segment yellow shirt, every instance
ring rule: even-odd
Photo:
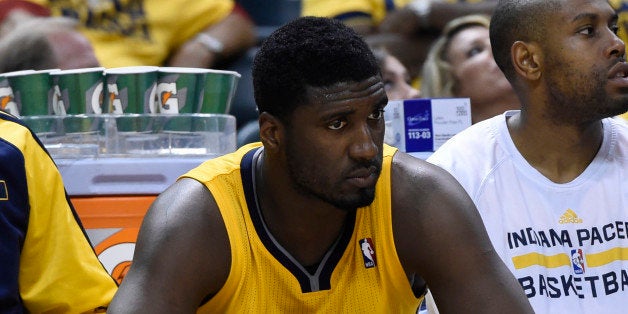
[[[150,0],[90,1],[86,0],[66,1],[28,0],[50,8],[53,16],[65,15],[78,18],[81,25],[81,30],[92,43],[97,57],[104,67],[113,67],[143,65],[162,66],[172,51],[191,38],[200,31],[224,19],[233,10],[234,0],[186,0],[168,1]]]
[[[0,111],[0,158],[2,162],[0,168],[0,230],[0,296],[1,312],[64,313],[81,313],[108,305],[118,286],[99,261],[90,244],[65,191],[61,176],[51,158],[29,130],[13,117]]]
[[[355,21],[363,21],[366,23],[371,23],[375,26],[379,24],[384,18],[387,12],[397,9],[406,5],[411,0],[344,0],[340,1],[334,0],[302,0],[302,16],[317,16],[337,18],[349,24]]]
[[[376,199],[370,206],[358,209],[346,225],[344,232],[315,271],[307,271],[276,243],[265,229],[263,220],[255,202],[253,173],[254,155],[261,143],[254,143],[243,147],[234,153],[208,161],[184,175],[195,179],[206,185],[216,200],[228,232],[231,250],[231,271],[222,289],[210,300],[199,308],[199,313],[415,313],[423,297],[415,297],[397,254],[393,237],[391,211],[391,161],[396,149],[385,145],[383,169],[376,188]]]
[[[379,25],[389,11],[401,8],[414,0],[344,0],[340,1],[334,0],[302,0],[302,16],[316,16],[331,17],[339,19],[348,24],[359,22],[366,23],[375,26]],[[462,2],[475,3],[485,1],[483,0],[467,0],[463,1],[457,0],[446,0],[446,2]]]

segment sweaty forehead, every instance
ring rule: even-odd
[[[308,104],[318,104],[323,105],[329,103],[341,102],[364,98],[377,97],[381,95],[385,96],[384,86],[380,76],[376,75],[359,82],[348,81],[336,83],[332,85],[323,87],[313,87],[311,86],[306,89]]]

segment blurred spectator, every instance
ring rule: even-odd
[[[302,0],[302,16],[318,16],[331,17],[340,20],[346,25],[350,26],[360,34],[364,35],[376,33],[379,25],[384,19],[388,13],[395,10],[403,7],[411,1],[409,0],[346,0],[342,1],[330,0]]]
[[[94,67],[100,66],[90,42],[76,29],[77,21],[67,18],[57,18],[35,17],[16,25],[9,34],[0,38],[0,73],[29,69],[40,70],[57,68],[62,69],[68,69]]]
[[[416,98],[419,97],[419,91],[413,87],[411,85],[410,77],[405,67],[396,57],[392,55],[383,47],[371,47],[374,55],[379,64],[387,96],[389,100],[395,100]]]
[[[173,66],[204,67],[210,68],[214,67],[218,68],[223,67],[230,62],[242,56],[243,53],[257,44],[257,38],[254,25],[247,13],[239,5],[234,4],[233,9],[225,18],[197,33],[194,38],[185,42],[178,50],[172,53],[166,65]],[[197,3],[207,2],[207,0],[188,0]],[[218,2],[222,2],[233,3],[232,1],[218,0]],[[197,19],[204,20],[205,16],[195,18]]]
[[[113,67],[139,65],[161,65],[199,67],[215,67],[223,61],[228,61],[255,44],[256,39],[254,26],[245,12],[236,8],[234,2],[229,0],[195,0],[167,1],[150,0],[130,1],[122,3],[117,1],[61,1],[33,0],[31,1],[49,9],[52,16],[67,16],[79,21],[81,31],[91,42],[100,63],[105,67]],[[34,12],[28,7],[27,12]]]
[[[13,116],[0,111],[0,200],[2,207],[0,214],[0,313],[87,313],[97,311],[103,312],[111,300],[117,288],[115,281],[110,277],[98,259],[65,192],[61,176],[51,158],[35,135]]]
[[[379,25],[378,33],[370,38],[368,42],[378,42],[386,45],[391,53],[398,57],[408,69],[412,78],[416,79],[420,78],[421,67],[433,42],[442,32],[448,22],[459,17],[472,14],[482,14],[491,15],[497,0],[414,0],[404,7],[389,12]]]
[[[381,32],[392,32],[411,36],[421,32],[437,30],[438,31],[444,29],[448,22],[459,17],[472,14],[478,14],[491,15],[497,3],[497,0],[412,0],[405,6],[395,11],[391,11],[381,23],[379,30]]]
[[[510,84],[495,62],[492,54],[489,36],[489,17],[482,15],[470,15],[455,19],[448,23],[443,32],[431,48],[428,57],[423,66],[421,89],[421,95],[428,98],[447,97],[467,97],[471,99],[472,123],[476,123],[507,111],[519,108],[519,101]]]
[[[490,14],[494,8],[496,1],[492,0],[353,0],[346,1],[320,0],[303,0],[303,6],[302,15],[326,16],[338,19],[350,26],[364,36],[368,43],[374,46],[385,46],[391,54],[397,57],[407,69],[415,87],[419,85],[418,81],[420,77],[421,68],[431,44],[440,34],[446,23],[457,17],[472,14]]]
[[[0,37],[1,37],[9,33],[18,23],[22,22],[28,18],[37,16],[42,17],[51,15],[48,9],[39,5],[23,0],[0,0]]]

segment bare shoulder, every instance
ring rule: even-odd
[[[195,244],[207,243],[207,239],[228,239],[220,211],[213,196],[204,184],[196,180],[188,178],[182,178],[163,192],[151,206],[144,219],[137,242],[143,241],[145,236],[152,240],[168,245],[171,241],[188,243]],[[191,247],[195,250],[201,250],[204,246],[194,248],[191,244],[184,247]]]
[[[392,206],[393,224],[396,242],[398,244],[400,257],[404,258],[411,267],[422,267],[429,264],[429,254],[416,254],[416,252],[436,252],[444,245],[450,246],[454,243],[462,243],[473,240],[478,242],[473,245],[485,246],[485,249],[491,249],[487,236],[477,210],[469,196],[459,183],[448,173],[441,168],[424,161],[403,153],[397,153],[393,161],[392,176]]]
[[[393,232],[398,255],[407,275],[417,275],[425,281],[434,295],[441,312],[524,313],[532,313],[531,308],[519,284],[496,253],[489,239],[479,214],[471,199],[462,187],[450,174],[438,167],[403,153],[397,153],[393,161],[392,176],[392,210]],[[473,282],[474,289],[456,289]],[[500,295],[499,300],[495,300],[494,295]]]
[[[457,181],[446,171],[441,168],[426,161],[402,152],[397,152],[393,158],[392,175],[392,183],[395,194],[393,198],[401,201],[401,204],[405,204],[409,201],[424,202],[442,197],[451,197],[451,193],[457,195],[462,191],[462,197],[467,195]]]
[[[144,219],[138,237],[133,262],[129,272],[123,281],[110,307],[110,313],[122,308],[126,312],[152,312],[152,308],[159,312],[182,312],[190,310],[194,311],[204,298],[215,294],[222,286],[227,278],[230,265],[230,251],[229,242],[225,226],[216,203],[210,191],[201,183],[193,179],[185,178],[175,183],[161,194],[151,206]]]

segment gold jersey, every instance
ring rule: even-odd
[[[253,164],[256,152],[261,152],[260,143],[253,143],[243,147],[234,153],[208,161],[184,175],[204,183],[215,198],[225,223],[231,247],[231,270],[223,288],[212,298],[198,309],[200,313],[265,313],[415,313],[423,297],[415,297],[397,254],[393,237],[391,210],[391,161],[396,149],[385,145],[382,172],[376,187],[376,197],[371,206],[360,208],[350,216],[343,233],[325,256],[316,269],[307,269],[298,263],[272,236],[267,230],[255,200]]]

